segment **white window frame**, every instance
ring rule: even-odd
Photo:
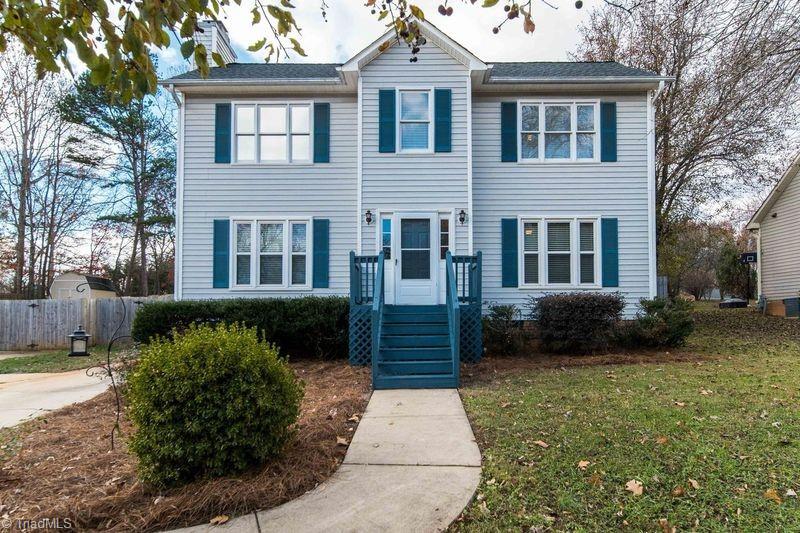
[[[433,87],[400,87],[396,89],[396,127],[397,153],[402,154],[430,154],[434,153],[434,101]],[[402,92],[424,92],[428,93],[428,120],[402,120]],[[402,146],[401,123],[421,123],[428,124],[428,148],[424,149],[404,149]]]
[[[583,164],[600,162],[600,101],[595,99],[562,99],[542,98],[544,99],[517,100],[517,144],[518,162],[523,164],[540,163],[549,164],[578,163]],[[570,158],[545,158],[545,136],[547,132],[545,126],[545,107],[550,106],[560,106],[569,105],[571,109],[570,114],[571,127],[570,132]],[[594,141],[593,158],[577,158],[577,109],[577,105],[594,105]],[[523,158],[522,145],[522,107],[526,105],[537,105],[539,114],[538,147],[539,158]],[[580,133],[590,133],[581,129]]]
[[[247,217],[230,218],[232,231],[230,252],[231,258],[229,266],[232,280],[231,289],[236,290],[311,290],[312,286],[313,264],[313,218],[300,216],[280,217],[263,217],[247,216]],[[261,253],[259,247],[260,226],[264,224],[283,224],[282,271],[282,284],[261,284],[259,278],[259,266]],[[291,284],[291,256],[300,254],[291,252],[291,226],[297,223],[306,223],[306,284]],[[236,284],[236,228],[238,224],[247,224],[251,224],[250,276],[250,284]]]
[[[597,215],[584,216],[576,215],[520,215],[518,219],[518,247],[518,287],[524,289],[598,289],[602,287],[600,280],[601,273],[600,222],[601,217]],[[555,284],[548,281],[547,256],[547,225],[551,222],[570,222],[570,270],[571,282]],[[524,268],[524,222],[536,222],[538,226],[538,254],[539,282],[535,284],[525,283]],[[580,222],[592,222],[594,226],[594,283],[580,283]],[[551,252],[555,253],[567,253],[565,252]]]
[[[305,100],[290,100],[270,101],[260,100],[258,101],[239,101],[233,102],[231,148],[232,160],[234,164],[253,165],[313,165],[314,125],[313,101]],[[260,107],[283,107],[285,116],[285,131],[282,135],[286,138],[286,158],[279,160],[261,160],[261,146],[260,137],[265,136],[277,136],[281,134],[260,134]],[[292,152],[291,110],[292,106],[306,106],[309,111],[309,150],[305,157],[296,157]],[[238,139],[237,107],[254,107],[254,135],[255,145],[253,159],[239,159],[237,143]]]

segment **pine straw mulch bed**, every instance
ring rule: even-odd
[[[110,451],[109,433],[114,417],[114,395],[109,391],[89,401],[64,408],[17,428],[0,432],[3,465],[0,471],[0,514],[12,519],[70,518],[75,530],[146,531],[206,523],[217,515],[238,516],[254,510],[270,508],[299,496],[328,478],[342,461],[347,447],[337,444],[337,437],[350,438],[364,409],[369,398],[371,377],[368,368],[355,368],[339,362],[297,362],[290,365],[305,383],[305,395],[296,435],[283,456],[267,464],[260,470],[236,477],[196,482],[183,487],[161,492],[148,488],[137,480],[134,457],[126,451],[125,437],[132,432],[131,424],[123,414],[122,435],[114,451]]]

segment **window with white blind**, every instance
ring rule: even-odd
[[[433,101],[430,90],[399,90],[398,106],[399,110],[398,116],[399,144],[399,152],[424,153],[431,152],[433,144],[432,140],[433,132],[431,121]]]
[[[311,228],[310,219],[291,219],[234,221],[234,256],[235,287],[244,288],[309,288],[311,261],[309,257],[310,234]]]
[[[544,100],[540,101],[519,101],[518,118],[519,146],[520,162],[594,162],[599,161],[599,101],[577,101]]]
[[[599,265],[597,250],[599,239],[597,218],[575,217],[521,217],[519,226],[521,233],[519,240],[520,286],[525,287],[565,288],[598,287]]]
[[[312,116],[310,103],[290,103],[271,102],[267,103],[235,103],[234,148],[237,162],[264,163],[311,163],[311,140]]]

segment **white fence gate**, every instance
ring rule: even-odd
[[[173,296],[157,296],[143,298],[131,297],[88,300],[82,299],[44,300],[0,300],[0,350],[56,349],[68,347],[68,336],[80,325],[91,335],[93,344],[109,342],[116,329],[120,327],[118,335],[130,335],[133,318],[138,308],[144,303],[156,301],[169,301]]]

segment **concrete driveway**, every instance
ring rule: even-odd
[[[71,372],[55,373],[6,374],[0,374],[0,428],[10,427],[53,410],[78,402],[88,400],[106,390],[110,385],[110,379],[97,376],[87,376],[85,370],[76,370]]]

